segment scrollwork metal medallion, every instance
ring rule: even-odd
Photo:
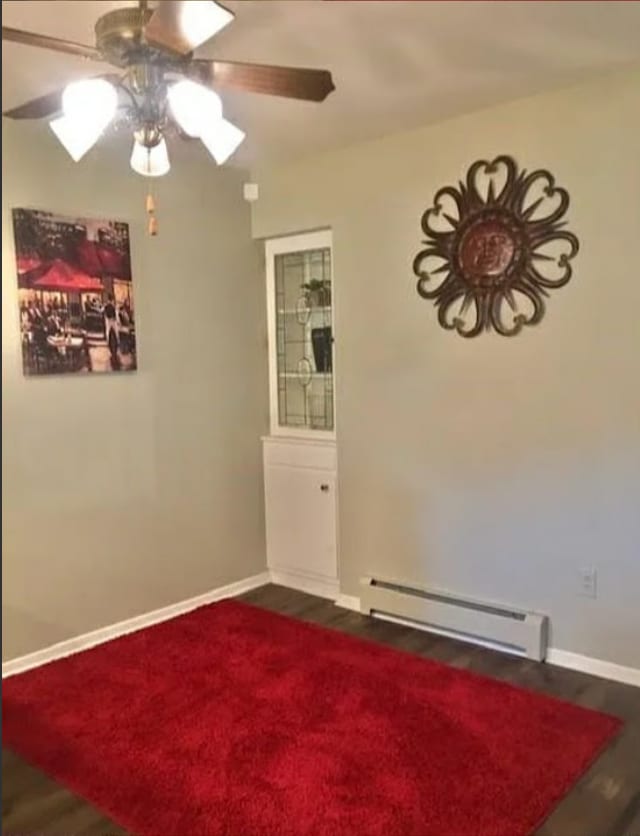
[[[511,157],[502,155],[492,161],[478,160],[469,168],[465,182],[442,188],[435,194],[433,207],[424,212],[422,223],[426,247],[414,259],[414,271],[418,278],[417,288],[419,295],[434,302],[441,325],[465,337],[473,337],[492,329],[504,336],[516,335],[526,325],[535,325],[543,318],[548,292],[566,285],[572,275],[571,261],[580,249],[577,237],[563,228],[567,222],[562,220],[570,203],[567,190],[556,186],[554,177],[547,170],[521,171]]]

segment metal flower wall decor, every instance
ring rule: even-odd
[[[435,194],[433,207],[424,212],[422,223],[426,247],[414,259],[414,272],[418,277],[417,290],[420,296],[434,302],[441,325],[465,337],[473,337],[492,329],[504,336],[516,335],[526,325],[535,325],[543,318],[548,291],[564,286],[572,276],[571,261],[580,249],[577,237],[563,228],[567,222],[562,220],[570,203],[567,190],[556,186],[554,177],[547,170],[519,171],[513,157],[502,155],[492,161],[478,160],[469,168],[465,182],[442,188]]]

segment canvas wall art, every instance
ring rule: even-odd
[[[137,367],[135,313],[128,224],[120,221],[65,217],[54,213],[16,207],[13,212],[23,365],[25,375],[75,374],[134,371]]]

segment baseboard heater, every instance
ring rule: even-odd
[[[361,580],[360,606],[362,612],[391,620],[401,620],[419,628],[445,634],[463,640],[482,644],[540,661],[545,658],[547,646],[547,617],[538,613],[522,611],[501,605],[482,602],[398,581],[367,577]]]

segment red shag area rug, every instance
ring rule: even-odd
[[[147,836],[526,836],[540,824],[618,729],[619,720],[590,710],[228,599],[3,681],[3,743],[135,833]]]

